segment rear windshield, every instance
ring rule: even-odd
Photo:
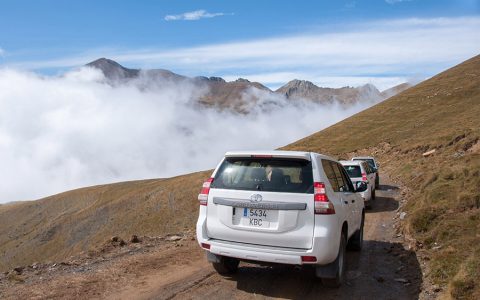
[[[350,178],[361,177],[362,177],[360,166],[356,166],[352,165],[348,166],[349,165],[345,166],[345,164],[343,167],[347,172]]]
[[[263,191],[298,193],[313,193],[313,179],[311,162],[306,160],[296,159],[260,158],[226,158],[218,170],[211,186],[213,188],[242,190]]]
[[[371,168],[375,170],[376,169],[375,167],[374,160],[372,159],[352,159],[355,161],[366,161],[369,165]]]

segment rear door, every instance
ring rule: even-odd
[[[311,161],[304,159],[261,157],[227,157],[217,171],[209,193],[207,211],[207,233],[210,238],[228,241],[262,245],[306,249],[312,248],[314,223],[313,178]]]
[[[357,213],[357,207],[358,203],[356,203],[357,199],[356,195],[354,193],[353,186],[346,172],[340,164],[335,162],[331,162],[333,169],[335,173],[338,184],[339,191],[342,201],[345,205],[347,209],[348,213],[348,219],[347,217],[349,236],[355,231],[358,226],[357,222],[358,222],[356,215]]]
[[[376,174],[372,167],[366,162],[364,164],[364,168],[366,169],[367,177],[368,180],[370,185],[375,188],[376,188],[375,185]]]

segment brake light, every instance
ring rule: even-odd
[[[330,202],[326,193],[325,183],[321,182],[315,182],[314,185],[314,206],[315,214],[335,214],[334,204]]]
[[[208,201],[208,196],[210,189],[211,183],[213,182],[214,178],[208,178],[203,184],[200,194],[198,195],[198,199],[200,203],[200,205],[202,205],[206,206]]]
[[[362,173],[362,181],[367,181],[367,178],[366,173]]]
[[[301,261],[304,262],[316,262],[317,260],[318,259],[314,256],[301,256]]]

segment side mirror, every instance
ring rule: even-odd
[[[363,192],[367,190],[368,188],[367,183],[362,181],[359,181],[355,183],[355,192]]]

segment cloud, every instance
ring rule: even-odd
[[[3,57],[5,54],[5,50],[0,47],[0,57]]]
[[[210,13],[205,10],[195,10],[197,11],[186,12],[182,14],[176,15],[168,15],[163,18],[167,21],[172,21],[183,20],[192,21],[199,20],[205,18],[211,18],[221,16],[230,15],[234,15],[231,13],[222,13],[224,12],[216,13]]]
[[[166,68],[182,74],[193,76],[200,75],[219,76],[241,74],[253,75],[257,74],[294,73],[304,74],[309,77],[299,78],[313,81],[317,78],[325,77],[349,79],[351,77],[391,78],[428,77],[471,57],[478,54],[480,17],[460,17],[456,18],[413,18],[385,20],[354,24],[343,30],[335,31],[321,31],[296,35],[222,43],[170,49],[144,49],[122,50],[108,49],[92,50],[77,56],[41,61],[26,61],[9,64],[13,67],[34,69],[77,66],[101,57],[109,57],[127,66]],[[347,81],[337,83],[343,85],[352,85]]]
[[[385,0],[385,2],[391,5],[392,5],[403,2],[409,2],[414,0]]]
[[[199,108],[193,101],[207,91],[188,82],[152,84],[143,78],[130,84],[113,87],[103,82],[103,74],[96,69],[82,68],[59,77],[42,76],[32,73],[10,69],[0,69],[0,156],[2,160],[0,171],[0,203],[17,200],[35,199],[78,187],[134,179],[167,177],[214,167],[227,150],[272,149],[287,144],[341,120],[365,108],[370,104],[357,105],[346,110],[335,106],[322,106],[300,101],[288,102],[283,97],[255,89],[250,90],[244,97],[254,95],[262,100],[246,115]]]

